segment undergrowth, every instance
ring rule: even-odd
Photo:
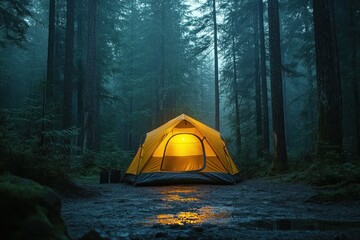
[[[120,172],[125,172],[127,168],[131,162],[132,158],[132,152],[124,151],[117,147],[113,147],[103,151],[97,152],[93,152],[89,151],[84,154],[81,159],[80,165],[77,171],[81,176],[86,176],[97,175],[101,169],[116,169],[122,171]]]
[[[360,200],[360,162],[356,160],[350,159],[338,154],[330,152],[324,157],[315,159],[310,162],[301,164],[302,162],[297,161],[293,162],[290,162],[291,168],[287,173],[280,177],[283,181],[301,183],[309,184],[315,187],[318,191],[318,195],[314,196],[313,200],[318,201],[337,201]]]
[[[2,160],[0,164],[0,173],[10,174],[31,179],[41,184],[53,187],[59,189],[69,186],[73,185],[72,178],[71,180],[69,166],[66,161],[59,161],[50,157],[40,156],[35,155],[35,154],[19,152],[14,152],[4,151],[6,152],[1,152],[0,157]]]
[[[257,178],[285,182],[300,183],[312,185],[319,193],[310,200],[322,202],[331,201],[347,201],[360,200],[360,160],[347,157],[346,159],[345,154],[340,154],[330,151],[328,154],[320,158],[316,158],[316,160],[312,154],[289,155],[288,161],[289,165],[289,169],[282,174],[274,175],[269,175],[268,171],[272,160],[270,156],[259,159],[235,159],[241,175],[244,180]]]

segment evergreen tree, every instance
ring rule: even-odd
[[[229,109],[227,118],[230,124],[230,128],[233,132],[233,137],[235,144],[237,156],[245,160],[256,154],[257,149],[250,146],[257,146],[256,125],[256,97],[254,66],[256,61],[254,37],[255,29],[253,18],[255,6],[253,1],[234,1],[230,4],[225,4],[221,5],[225,16],[224,23],[221,27],[221,49],[223,50],[224,62],[222,70],[222,90],[227,98],[226,109]]]
[[[0,47],[5,47],[6,44],[9,43],[15,44],[21,47],[26,40],[26,30],[28,29],[29,25],[25,18],[31,17],[31,13],[30,8],[31,4],[31,0],[4,0],[0,2]]]
[[[96,20],[97,4],[97,0],[89,0],[88,5],[88,29],[87,60],[86,65],[87,73],[85,85],[85,95],[84,118],[84,134],[83,149],[94,150],[95,148],[95,144],[96,138],[95,131],[96,98],[95,100],[96,86],[96,36]]]
[[[269,150],[269,124],[268,97],[267,76],[266,57],[265,40],[264,17],[264,7],[263,0],[258,0],[258,4],[259,26],[259,30],[260,52],[260,59],[261,81],[261,89],[262,103],[262,107],[263,113],[262,111],[263,129],[263,150],[266,154]]]
[[[336,41],[336,36],[333,2],[324,0],[313,0],[313,8],[316,54],[316,70],[317,80],[318,102],[318,124],[317,145],[316,154],[319,159],[333,150],[341,151],[343,138],[342,129],[342,105],[341,86],[339,74],[339,70],[338,55]]]
[[[65,129],[69,128],[72,124],[72,106],[73,84],[73,76],[74,78],[73,69],[74,43],[74,37],[75,11],[74,0],[67,0],[67,10],[66,29],[65,52],[64,80],[64,94],[63,101],[64,99],[63,108],[64,106],[63,115],[63,128]]]
[[[281,33],[283,57],[287,59],[283,65],[284,83],[284,92],[288,94],[286,115],[287,133],[287,146],[290,153],[298,152],[313,153],[316,139],[316,100],[315,77],[315,54],[314,37],[311,8],[311,1],[301,2],[293,0],[288,0],[282,11],[281,18],[283,19]]]
[[[270,61],[270,70],[271,90],[272,106],[273,126],[274,148],[274,154],[275,154],[271,169],[272,172],[277,173],[281,172],[287,169],[287,156],[285,136],[284,114],[283,105],[282,75],[281,49],[280,48],[280,32],[279,11],[278,0],[269,0],[268,3],[269,27],[269,39]]]
[[[356,4],[354,0],[351,0],[349,7],[350,17],[349,22],[349,26],[351,34],[351,67],[352,83],[354,102],[354,118],[356,134],[355,134],[357,145],[357,154],[360,158],[360,109],[359,88],[359,84],[358,61],[358,53],[357,55],[358,47],[358,34],[356,26],[357,26],[356,15]]]
[[[223,27],[225,37],[221,40],[221,46],[223,46],[225,58],[225,64],[222,70],[224,89],[227,92],[229,92],[228,97],[228,102],[231,104],[230,119],[233,119],[233,124],[231,124],[231,128],[234,132],[235,138],[235,150],[236,156],[240,156],[241,152],[241,131],[240,110],[239,95],[238,90],[239,86],[238,65],[238,53],[237,49],[238,45],[238,38],[239,30],[237,29],[239,26],[238,21],[238,17],[239,17],[237,13],[239,9],[237,2],[233,2],[227,6],[226,11],[225,20],[227,28]]]
[[[260,158],[263,156],[263,137],[262,120],[261,97],[261,92],[260,65],[259,60],[260,62],[259,53],[260,55],[259,46],[259,27],[258,4],[255,4],[254,11],[253,19],[255,20],[253,22],[254,26],[254,68],[255,90],[255,105],[256,125],[257,147],[257,157]]]
[[[76,27],[76,70],[75,70],[77,78],[76,79],[76,110],[77,108],[76,121],[77,127],[79,131],[77,142],[78,147],[81,147],[83,140],[83,135],[84,131],[83,130],[84,108],[84,85],[85,75],[84,58],[85,46],[84,48],[85,40],[85,19],[84,14],[85,4],[84,0],[77,0],[75,7],[76,15],[75,13]]]
[[[215,129],[219,131],[220,129],[220,103],[219,80],[218,52],[218,34],[217,13],[217,9],[216,0],[205,0],[198,9],[203,15],[197,19],[197,23],[201,24],[195,24],[195,29],[194,31],[199,37],[198,41],[197,39],[196,53],[201,53],[207,50],[213,46],[214,56],[214,67],[215,99]]]
[[[49,99],[53,99],[54,95],[54,90],[55,68],[55,12],[56,8],[55,4],[55,0],[50,0],[49,7],[49,13],[48,40],[48,46],[47,67],[47,71],[46,92],[46,98]]]

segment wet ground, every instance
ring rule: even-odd
[[[94,194],[84,197],[64,197],[62,213],[71,236],[76,239],[93,229],[112,239],[277,239],[360,239],[360,202],[320,203],[309,201],[317,192],[309,186],[269,182],[271,181],[248,181],[233,185],[181,185],[150,187],[135,187],[125,184],[88,184],[83,186]]]

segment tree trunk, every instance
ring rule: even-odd
[[[282,84],[283,100],[284,118],[285,137],[285,142],[286,142],[288,147],[291,146],[291,141],[288,140],[288,133],[289,135],[288,128],[288,111],[287,98],[288,100],[287,91],[287,81],[285,73],[283,74],[282,75]],[[282,64],[286,65],[284,54],[285,51],[281,51],[281,56],[282,66],[284,65]],[[282,74],[284,72],[282,67]]]
[[[235,38],[235,34],[234,19],[232,19],[232,49],[233,69],[233,91],[235,114],[236,134],[236,156],[240,156],[242,147],[241,140],[240,113],[240,109],[238,95],[238,87],[236,59],[236,53]]]
[[[324,0],[313,0],[313,10],[315,37],[316,65],[318,100],[318,125],[317,142],[316,157],[321,158],[329,152],[334,150],[340,153],[342,148],[342,140],[343,136],[342,129],[342,110],[341,87],[339,73],[338,56],[337,51],[334,19],[332,1]]]
[[[159,126],[163,124],[164,122],[164,115],[165,89],[165,58],[164,60],[165,52],[165,0],[161,0],[161,12],[160,19],[161,23],[160,44],[160,61],[159,78],[158,78],[155,91],[157,92],[156,101],[156,125]]]
[[[217,44],[218,46],[217,39],[217,19],[216,4],[216,0],[213,0],[213,10],[214,38],[214,62],[215,82],[215,129],[220,132],[220,109],[219,104],[220,106],[219,87],[219,82],[218,63],[218,49]]]
[[[88,0],[88,37],[87,52],[86,73],[87,73],[85,85],[85,98],[84,121],[84,142],[83,147],[84,149],[93,150],[95,149],[95,123],[96,105],[95,101],[96,81],[95,69],[96,65],[96,33],[95,29],[96,25],[96,18],[97,0]]]
[[[263,128],[263,149],[264,153],[268,153],[269,151],[269,124],[268,101],[267,84],[266,61],[265,40],[264,31],[263,0],[258,0],[259,6],[258,8],[259,12],[259,22],[260,54],[261,79],[262,101],[263,110],[263,114],[262,118],[263,122],[262,126]]]
[[[49,13],[48,42],[48,46],[47,67],[47,71],[46,92],[46,97],[48,100],[53,99],[54,95],[54,91],[55,71],[55,0],[50,0]]]
[[[162,29],[161,36],[161,54],[160,59],[161,63],[160,68],[160,81],[161,79],[160,86],[161,95],[160,104],[160,121],[159,125],[162,125],[165,121],[164,117],[165,115],[165,100],[166,96],[165,85],[165,20],[166,22],[165,15],[165,0],[162,0],[161,9],[161,31]]]
[[[74,0],[67,0],[67,7],[66,28],[65,51],[65,55],[64,78],[64,82],[63,105],[63,129],[66,129],[72,126],[72,99],[73,73],[73,62],[74,40]]]
[[[354,0],[350,0],[350,28],[352,45],[351,52],[351,69],[352,83],[354,102],[354,116],[356,132],[356,144],[357,151],[356,155],[360,157],[360,112],[359,114],[360,108],[359,93],[358,84],[357,53],[357,29],[355,25],[354,15]]]
[[[314,96],[315,93],[313,71],[312,57],[309,53],[305,58],[306,72],[307,80],[307,84],[308,98],[305,107],[304,107],[307,111],[305,122],[308,131],[310,132],[304,142],[306,149],[308,149],[312,152],[314,152],[316,140],[315,126],[316,118],[316,109],[314,105],[315,101]],[[309,36],[310,32],[310,24],[313,22],[309,15],[309,11],[305,11],[304,30],[304,34]]]
[[[132,122],[133,102],[133,86],[134,85],[130,84],[130,89],[128,89],[129,93],[128,119],[127,140],[127,148],[129,151],[132,150]],[[135,0],[131,0],[131,8],[130,37],[131,44],[134,44],[134,38],[135,40],[134,31],[135,21],[134,17],[135,11]],[[134,79],[134,48],[135,47],[131,46],[130,51],[130,79],[132,83]]]
[[[95,82],[95,120],[94,124],[95,134],[95,151],[101,151],[101,138],[102,134],[101,115],[100,116],[101,110],[101,75],[96,75]],[[99,70],[99,72],[103,72],[101,71]]]
[[[54,81],[53,85],[54,93],[53,91],[54,98],[57,103],[62,103],[63,87],[63,80],[61,76],[63,72],[63,57],[62,57],[64,53],[62,50],[63,50],[63,43],[61,26],[62,18],[60,15],[60,10],[56,12],[55,21],[55,25],[60,27],[55,27],[55,56],[54,77]]]
[[[283,101],[282,78],[282,65],[281,60],[280,37],[280,26],[279,17],[278,0],[269,0],[268,3],[269,29],[269,39],[270,61],[270,70],[271,90],[272,106],[273,124],[274,146],[274,154],[275,154],[272,166],[271,167],[271,172],[276,173],[282,172],[288,168],[287,161],[287,156],[285,136],[284,115]]]
[[[83,0],[78,0],[77,9],[77,48],[78,52],[77,61],[77,125],[79,129],[78,142],[79,148],[83,142],[84,128],[83,130],[84,110],[84,81],[85,76],[84,67],[84,46],[83,29],[85,29],[84,17],[83,7],[84,9],[84,4]]]
[[[256,125],[257,147],[257,158],[259,158],[263,157],[263,146],[262,133],[263,135],[262,128],[262,119],[261,98],[260,76],[259,57],[259,22],[258,9],[258,5],[255,5],[254,24],[254,57],[255,63],[254,61],[255,81],[255,101],[256,107],[255,111],[256,119]]]

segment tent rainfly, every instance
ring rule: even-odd
[[[144,143],[141,145],[127,171],[125,177],[126,182],[136,185],[160,185],[178,183],[204,183],[227,184],[234,184],[239,181],[239,173],[237,168],[232,159],[224,142],[221,138],[219,132],[192,118],[184,114],[182,114],[147,134]]]

